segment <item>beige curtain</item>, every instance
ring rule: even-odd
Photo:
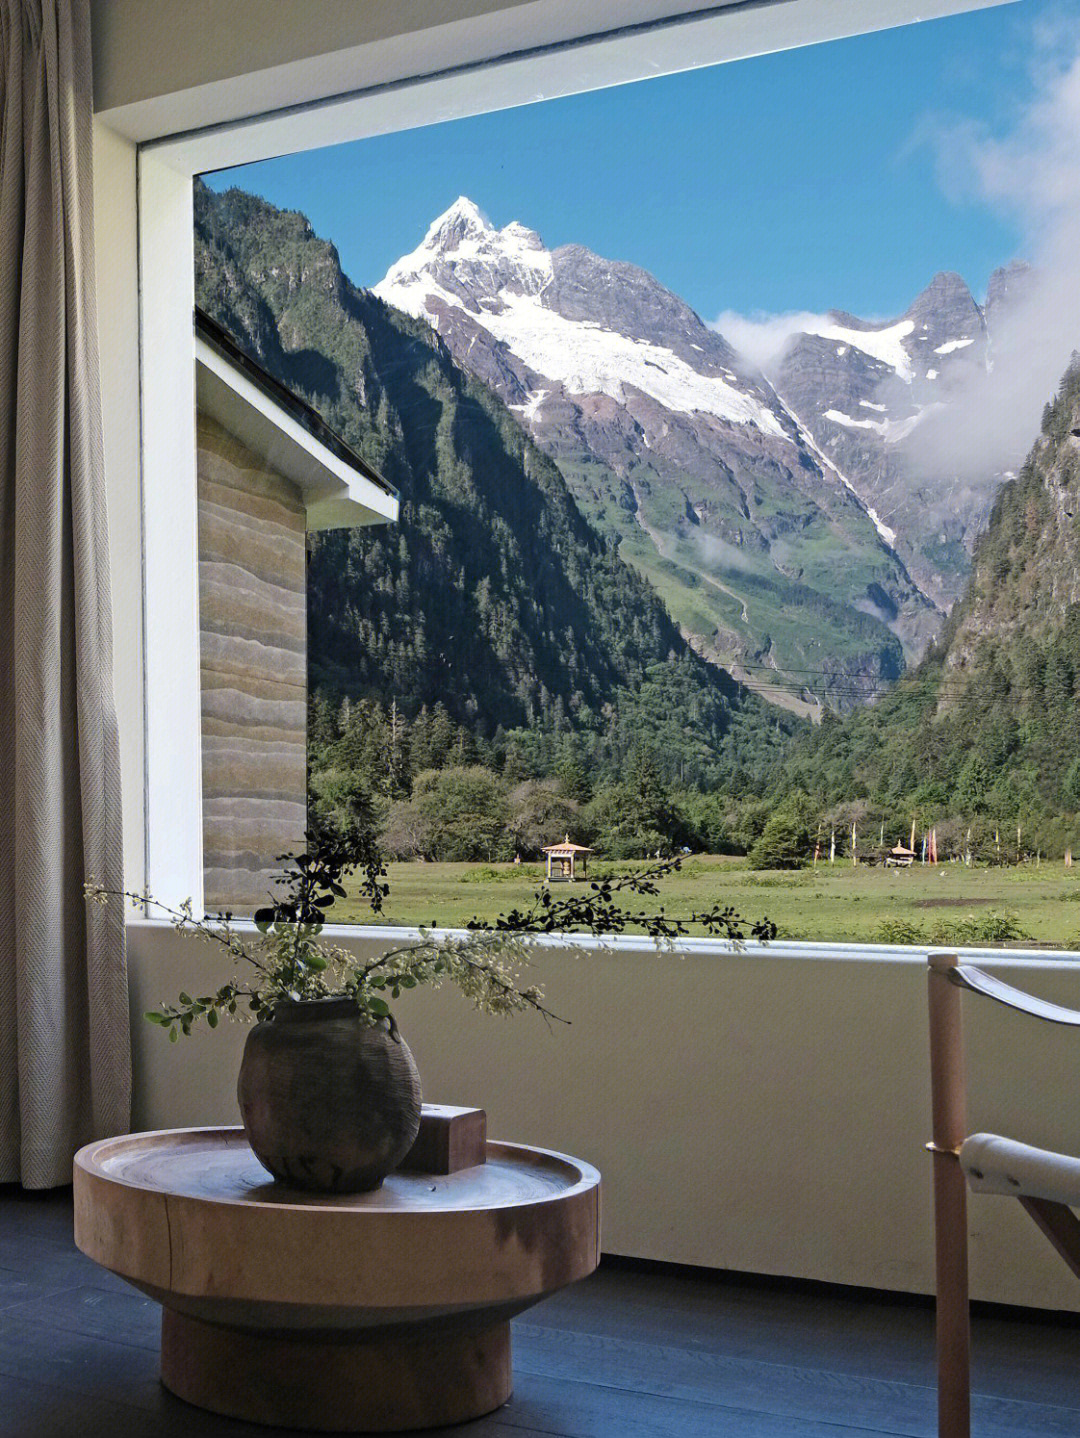
[[[118,887],[122,876],[118,749],[112,691],[111,631],[93,264],[90,37],[87,0],[0,0],[0,656],[0,1181],[44,1188],[70,1182],[72,1153],[83,1141],[128,1127],[130,1095],[129,1031],[122,908],[88,909],[81,893],[87,874]]]

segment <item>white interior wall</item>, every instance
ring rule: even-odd
[[[431,1102],[484,1106],[492,1136],[566,1151],[596,1164],[603,1174],[603,1250],[665,1261],[922,1293],[932,1292],[932,1241],[925,960],[920,956],[819,958],[789,952],[723,954],[698,945],[687,953],[544,951],[534,964],[552,1009],[572,1022],[549,1029],[531,1014],[501,1020],[475,1013],[452,989],[408,993],[394,1006]],[[226,1025],[173,1044],[140,1014],[185,990],[208,993],[228,975],[212,948],[150,924],[131,930],[137,1126],[151,1128],[238,1122],[234,1088],[246,1026]],[[1028,1021],[990,1002],[965,997],[972,1096],[971,1126],[1080,1154],[1080,1051],[1074,1031]],[[1079,1288],[1016,1202],[977,1196],[971,1200],[973,1294],[1001,1302],[1080,1311]],[[993,972],[1057,1001],[1080,1008],[1080,966],[996,958]],[[353,948],[371,955],[378,941],[337,930]]]

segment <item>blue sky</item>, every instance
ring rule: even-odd
[[[282,207],[301,210],[338,247],[346,272],[360,285],[374,285],[394,260],[418,244],[431,220],[461,194],[469,195],[500,227],[514,218],[539,231],[549,246],[578,242],[607,257],[629,260],[651,271],[708,320],[728,309],[744,314],[841,308],[869,317],[899,314],[938,269],[959,270],[980,298],[991,270],[1028,247],[1020,218],[984,200],[958,195],[941,176],[936,138],[961,126],[981,135],[1006,135],[1031,97],[1037,42],[1080,23],[1080,0],[1026,0],[1012,5],[368,140],[218,173],[208,178],[215,189],[236,183]]]

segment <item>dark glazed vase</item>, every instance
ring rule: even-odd
[[[245,1131],[255,1155],[276,1180],[294,1187],[322,1192],[349,1193],[375,1189],[409,1152],[418,1133],[421,1111],[421,1087],[416,1065],[405,1041],[393,1036],[385,1019],[374,1027],[361,1022],[351,998],[331,998],[278,1004],[272,1020],[258,1023],[248,1034],[238,1080],[238,1097]]]

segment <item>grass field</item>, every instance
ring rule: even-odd
[[[682,871],[661,882],[661,899],[641,901],[654,907],[661,901],[671,913],[688,914],[692,908],[731,903],[749,923],[764,916],[776,923],[781,937],[810,940],[991,943],[990,930],[1019,929],[1008,943],[1080,949],[1080,867],[1068,871],[1060,861],[1006,869],[978,869],[949,864],[891,871],[839,862],[793,872],[752,872],[743,859],[697,856],[686,860]],[[543,866],[430,863],[394,863],[389,866],[390,895],[382,923],[462,926],[474,917],[487,921],[512,907],[527,904],[543,878]],[[352,896],[332,909],[331,922],[371,923],[371,913]],[[603,872],[622,872],[631,865],[604,865]],[[881,927],[886,920],[894,927],[887,935]]]

